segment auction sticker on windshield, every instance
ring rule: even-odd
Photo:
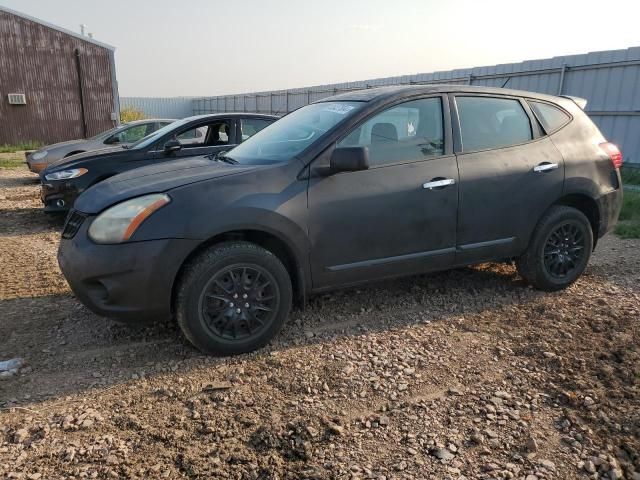
[[[324,108],[325,112],[326,111],[343,115],[348,113],[349,112],[354,109],[354,106],[345,104],[331,104]]]

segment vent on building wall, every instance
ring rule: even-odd
[[[14,105],[26,105],[26,95],[24,94],[14,93],[10,93],[9,92],[8,97],[9,104]]]

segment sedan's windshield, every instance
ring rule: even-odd
[[[137,142],[131,145],[129,149],[142,149],[146,148],[154,143],[158,139],[163,136],[167,133],[172,131],[193,120],[193,117],[190,117],[170,123],[161,128],[157,130],[151,134],[144,137]]]
[[[106,138],[117,132],[121,129],[123,128],[122,124],[121,126],[115,127],[106,131],[104,131],[94,136],[87,139],[88,140],[98,140],[104,138]]]
[[[353,114],[364,104],[360,102],[325,102],[305,106],[293,112],[260,131],[235,148],[229,151],[226,155],[241,164],[267,164],[283,162],[292,158],[312,144],[326,132]]]

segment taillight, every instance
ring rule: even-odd
[[[608,142],[605,142],[598,145],[609,157],[615,169],[617,169],[621,167],[623,163],[623,159],[622,154],[618,147],[614,144]]]

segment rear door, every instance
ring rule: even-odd
[[[327,164],[331,149],[314,162],[308,191],[309,219],[309,232],[312,244],[311,262],[314,288],[342,285],[391,276],[408,274],[449,267],[455,258],[455,241],[458,194],[458,172],[450,141],[450,119],[446,97],[436,96],[403,103],[388,108],[374,115],[357,127],[338,143],[336,147],[366,146],[370,153],[370,168],[364,171],[344,172],[328,176],[313,175],[313,168]]]
[[[564,178],[564,165],[562,157],[548,137],[544,136],[525,101],[517,97],[464,94],[454,95],[452,101],[453,123],[456,134],[454,140],[460,175],[460,197],[457,236],[457,263],[463,263],[490,260],[519,254],[526,248],[531,233],[543,213],[562,193]]]

